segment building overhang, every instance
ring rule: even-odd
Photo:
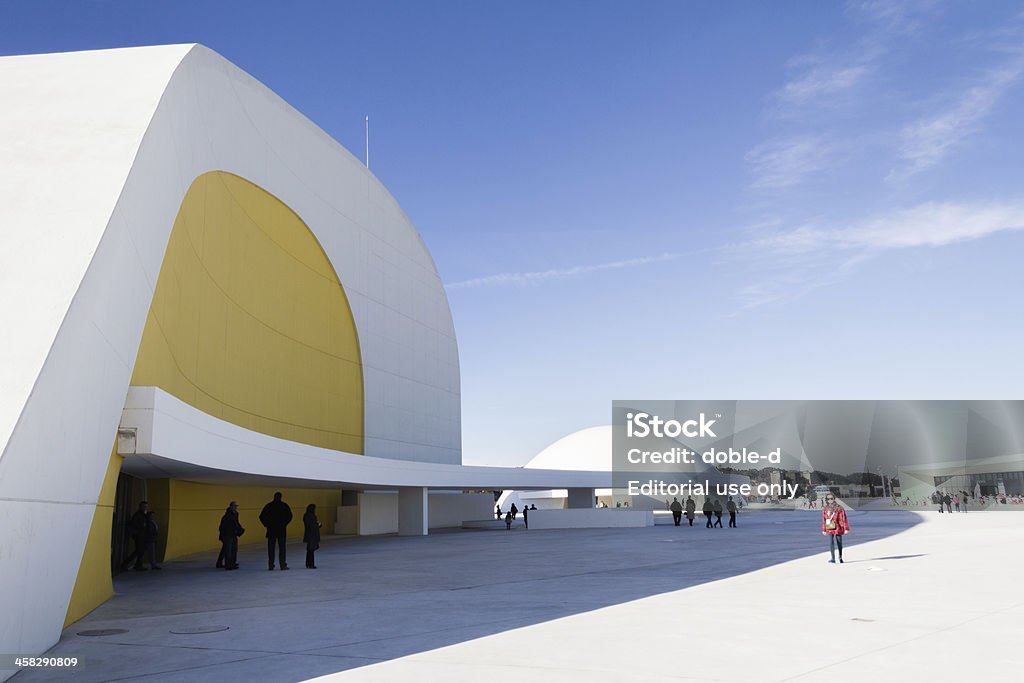
[[[468,490],[611,488],[611,472],[452,465],[365,456],[312,446],[258,433],[219,419],[195,408],[156,387],[130,387],[120,424],[118,452],[124,457],[123,472],[143,478],[172,478],[206,483],[314,488],[391,489],[410,487]]]

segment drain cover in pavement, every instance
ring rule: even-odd
[[[203,634],[219,632],[229,630],[229,626],[206,626],[204,627],[181,628],[169,630],[171,634]]]
[[[127,633],[127,629],[110,628],[112,629],[96,629],[77,632],[77,635],[82,636],[106,636]]]

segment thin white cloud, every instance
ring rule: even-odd
[[[866,20],[885,33],[899,35],[916,34],[937,14],[942,11],[942,3],[938,0],[851,0],[847,5],[847,10],[852,15]]]
[[[953,103],[937,114],[925,117],[906,126],[902,131],[899,155],[904,165],[890,172],[887,179],[898,181],[936,166],[953,150],[963,144],[968,137],[978,132],[981,123],[990,113],[1005,93],[1019,81],[1024,73],[1024,59],[1018,56],[1006,64],[985,74],[981,82],[964,89],[953,98]]]
[[[811,222],[738,244],[734,252],[757,260],[762,267],[749,269],[751,273],[760,272],[757,280],[737,291],[741,312],[762,306],[795,299],[815,289],[833,284],[849,276],[861,263],[882,252],[900,249],[938,247],[976,240],[1002,233],[1024,231],[1024,200],[968,203],[928,202],[878,215],[850,225],[832,226]]]
[[[852,65],[817,66],[784,84],[782,88],[778,91],[777,96],[792,103],[805,103],[821,97],[832,95],[849,90],[856,86],[871,70],[868,64],[861,63]]]
[[[503,273],[466,280],[444,285],[448,291],[456,290],[498,286],[520,286],[537,285],[554,280],[566,279],[601,271],[631,268],[678,259],[683,254],[666,252],[655,256],[648,256],[597,264],[576,265],[568,267],[541,271]]]
[[[766,190],[774,190],[796,186],[801,183],[809,176],[825,170],[830,159],[839,147],[821,136],[813,135],[803,135],[770,140],[755,147],[746,154],[745,160],[749,164],[753,178],[752,185],[755,189]]]
[[[850,226],[833,228],[807,224],[747,243],[746,247],[773,252],[797,254],[829,249],[858,250],[882,250],[918,247],[937,247],[978,239],[1001,232],[1024,230],[1024,201],[978,203],[929,202],[870,218]]]

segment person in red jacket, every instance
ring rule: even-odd
[[[850,528],[845,510],[836,500],[832,493],[826,495],[824,505],[822,509],[822,535],[829,535],[830,552],[831,558],[828,563],[835,563],[835,550],[837,545],[839,552],[839,562],[843,564],[843,536],[849,532]]]

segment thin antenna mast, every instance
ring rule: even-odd
[[[365,164],[367,169],[369,169],[369,119],[368,114],[365,118]]]

